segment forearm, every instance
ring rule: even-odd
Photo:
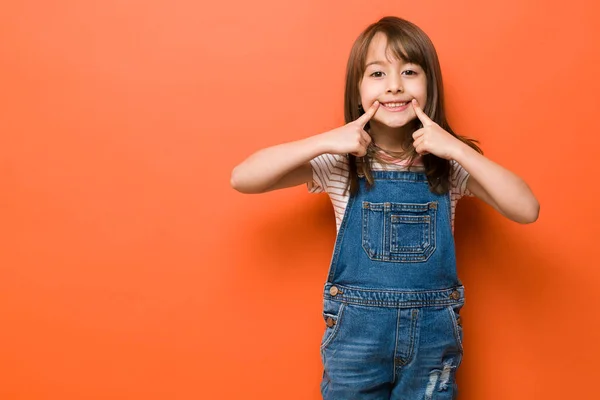
[[[482,155],[468,146],[462,145],[454,158],[470,175],[485,192],[490,203],[500,212],[511,220],[522,223],[534,222],[537,218],[539,213],[539,202],[525,181],[512,172]]]
[[[233,169],[231,177],[231,185],[238,191],[246,193],[260,193],[277,183],[280,179],[293,170],[306,163],[315,157],[326,152],[326,150],[319,135],[296,141],[280,144],[257,151]]]

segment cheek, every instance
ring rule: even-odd
[[[363,104],[372,104],[377,98],[380,94],[380,92],[377,88],[372,85],[362,85],[360,88],[360,97]]]
[[[418,101],[422,104],[426,104],[427,100],[427,88],[426,81],[422,81],[424,82],[421,82],[418,88],[418,95],[416,96]]]

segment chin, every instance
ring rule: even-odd
[[[392,128],[401,128],[407,126],[413,120],[399,119],[388,119],[386,120],[378,120],[377,122],[387,127]]]

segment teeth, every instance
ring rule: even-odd
[[[404,102],[400,103],[386,103],[385,106],[387,107],[394,108],[403,106],[407,104],[407,102]]]

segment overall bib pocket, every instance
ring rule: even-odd
[[[362,206],[362,246],[368,257],[375,261],[398,262],[426,262],[434,252],[436,247],[436,220],[438,204],[436,201],[421,204],[405,203],[374,203],[363,201]]]

